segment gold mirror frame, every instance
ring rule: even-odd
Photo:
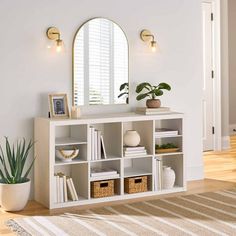
[[[129,43],[128,38],[126,34],[120,25],[113,21],[108,18],[100,17],[93,17],[95,18],[91,18],[83,23],[77,30],[73,39],[72,50],[72,105],[75,106],[74,101],[75,96],[74,95],[74,84],[75,80],[74,65],[74,56],[75,40],[77,36],[77,35],[82,27],[90,21],[96,19],[105,19],[110,21],[118,26],[120,26],[119,27],[123,33],[125,37],[127,42],[128,54],[128,83],[129,91],[128,100],[130,100],[130,86],[129,63]],[[99,104],[103,106],[112,105],[129,105],[130,101],[128,103],[120,104]],[[84,105],[79,105],[82,106],[86,106]]]

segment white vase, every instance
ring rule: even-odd
[[[128,130],[124,135],[124,143],[126,146],[135,147],[139,145],[140,141],[140,136],[137,131],[133,130]]]
[[[16,184],[8,184],[0,183],[0,204],[2,208],[6,211],[19,211],[23,209],[26,205],[29,199],[30,191],[30,183],[31,185],[30,179],[28,182]]]
[[[176,176],[174,171],[175,170],[171,169],[171,167],[163,166],[163,188],[166,189],[170,189],[174,187],[175,180]]]

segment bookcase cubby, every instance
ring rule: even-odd
[[[35,118],[35,154],[37,157],[35,163],[35,200],[51,209],[56,208],[77,206],[81,205],[140,197],[164,194],[178,192],[186,190],[184,138],[184,118],[183,114],[174,112],[156,115],[140,115],[133,113],[112,114],[83,117],[79,119],[69,119],[61,120],[42,118]],[[64,202],[55,202],[55,174],[65,176],[73,181],[75,190],[79,198],[74,201],[70,199]],[[129,130],[136,130],[140,136],[140,146],[145,147],[146,153],[139,155],[125,156],[124,135]],[[92,183],[98,181],[104,181],[114,180],[114,196],[98,198],[93,198],[91,192]],[[130,194],[125,192],[125,179],[130,178],[140,179],[143,175],[147,177],[147,191],[143,192]],[[91,128],[99,132],[103,139],[106,155],[102,154],[99,158],[95,159],[91,158],[91,151],[94,146],[92,138]],[[64,162],[57,159],[55,149],[60,148],[69,147],[75,147],[79,149],[78,157],[69,162]],[[163,189],[162,182],[163,181],[162,170],[163,166],[171,167],[175,172],[176,178],[174,187],[170,189]],[[160,145],[170,143],[174,144],[178,147],[178,151],[174,152],[156,153],[155,147],[156,143]],[[95,176],[92,174],[95,169],[103,169],[115,171],[113,175]],[[97,145],[101,144],[98,137],[99,141]]]

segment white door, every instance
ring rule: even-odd
[[[214,141],[213,137],[214,133],[213,120],[213,80],[214,76],[213,65],[213,34],[212,11],[212,3],[206,2],[203,5],[203,66],[204,70],[203,81],[203,107],[203,147],[204,151],[213,150],[214,148]]]

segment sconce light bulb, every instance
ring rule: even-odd
[[[152,52],[156,52],[157,46],[157,42],[155,41],[151,41],[151,48]]]
[[[62,40],[61,39],[57,39],[56,42],[56,52],[60,53],[61,52],[63,51],[64,45]]]

